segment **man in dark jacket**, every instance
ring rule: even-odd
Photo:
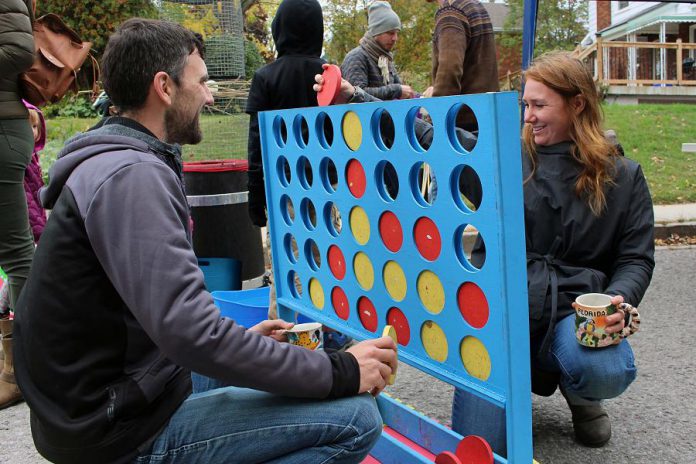
[[[496,49],[493,29],[490,17],[483,5],[476,0],[437,0],[440,5],[435,17],[435,29],[433,35],[432,76],[433,85],[432,96],[443,96],[492,92],[499,91]],[[457,117],[457,126],[470,131],[477,131],[477,126],[474,116],[463,111]]]
[[[30,162],[34,146],[34,139],[28,113],[19,96],[19,76],[32,65],[34,56],[34,42],[32,32],[32,21],[31,0],[3,0],[0,4],[0,80],[0,267],[7,273],[9,292],[9,310],[15,310],[17,299],[28,275],[34,250],[32,235],[29,224],[24,185],[25,171]],[[13,326],[9,311],[0,311],[0,329],[4,358],[0,367],[0,409],[17,403],[22,397],[15,381],[12,352]]]
[[[388,100],[414,98],[414,91],[410,86],[402,84],[394,65],[391,51],[396,43],[401,26],[400,19],[392,9],[390,3],[383,1],[375,1],[368,6],[368,30],[360,40],[359,46],[348,52],[341,66],[341,71],[344,78],[353,85],[361,88],[367,93],[381,100]]]
[[[41,193],[44,206],[52,208],[19,308],[15,331],[17,377],[31,411],[32,434],[38,451],[50,461],[61,463],[128,462],[134,460],[166,462],[360,462],[381,432],[381,422],[373,397],[359,392],[380,393],[396,363],[394,343],[387,337],[363,342],[341,353],[311,351],[275,340],[292,324],[281,321],[266,321],[247,329],[221,316],[205,286],[192,249],[188,207],[183,186],[180,144],[200,142],[199,114],[205,104],[212,103],[202,45],[193,33],[174,23],[132,18],[110,38],[102,60],[104,87],[121,112],[96,129],[70,139],[51,170],[49,186]]]

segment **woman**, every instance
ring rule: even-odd
[[[523,146],[526,153],[523,158],[525,220],[531,345],[532,391],[549,397],[559,385],[570,408],[576,440],[585,446],[602,447],[611,437],[610,420],[600,401],[622,394],[636,376],[633,354],[627,339],[620,339],[616,345],[600,349],[582,347],[575,339],[573,302],[580,294],[594,292],[612,295],[614,304],[626,302],[634,306],[639,304],[649,284],[654,266],[653,215],[651,197],[640,165],[619,155],[617,147],[608,142],[601,128],[600,99],[591,75],[582,62],[561,51],[539,57],[525,73]],[[457,389],[453,405],[453,429],[464,435],[473,434],[484,436],[498,453],[505,454],[505,412]],[[607,333],[620,332],[627,322],[624,310],[607,317]]]
[[[5,0],[0,5],[0,68],[2,72],[0,79],[0,266],[8,275],[10,298],[10,309],[14,309],[17,299],[27,277],[33,255],[34,245],[28,219],[28,213],[24,187],[25,171],[31,159],[34,146],[34,138],[27,110],[21,100],[18,88],[20,74],[28,69],[33,63],[34,47],[32,24],[31,0]],[[0,409],[15,403],[22,398],[16,385],[13,373],[12,350],[12,323],[9,319],[9,313],[2,313],[0,317],[0,329],[2,333],[2,345],[4,353],[3,372],[0,376]]]

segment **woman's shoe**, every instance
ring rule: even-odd
[[[572,414],[572,419],[576,440],[581,444],[588,447],[598,448],[603,446],[611,439],[611,423],[607,412],[598,402],[596,405],[584,406],[568,404]]]

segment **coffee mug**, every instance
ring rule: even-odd
[[[630,314],[630,323],[620,332],[609,334],[605,333],[606,325],[606,317],[617,312],[617,307],[611,304],[611,296],[597,293],[589,293],[578,296],[575,301],[576,305],[575,331],[577,340],[581,345],[593,348],[599,348],[613,345],[619,338],[624,338],[638,331],[640,326],[640,316],[636,308],[626,303],[621,303],[618,308]]]
[[[289,343],[312,350],[321,350],[323,346],[322,325],[320,323],[313,322],[309,323],[303,323],[294,325],[292,328],[287,330],[286,333]]]

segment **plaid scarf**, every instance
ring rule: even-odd
[[[390,67],[393,68],[393,55],[388,51],[381,47],[374,39],[366,33],[360,40],[359,43],[361,47],[370,57],[376,61],[379,68],[385,85],[389,84],[389,77]]]

